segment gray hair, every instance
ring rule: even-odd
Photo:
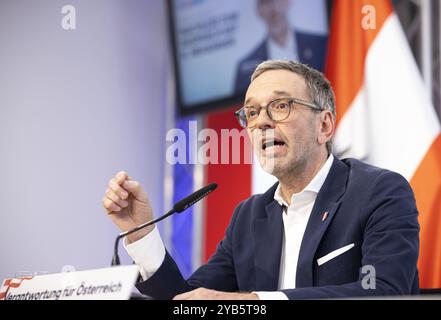
[[[264,72],[272,70],[285,70],[293,72],[301,76],[305,81],[308,88],[311,101],[324,110],[330,110],[334,120],[336,116],[335,105],[335,96],[331,84],[321,72],[299,62],[288,60],[268,60],[259,64],[256,68],[251,77],[251,83]],[[330,155],[332,151],[332,139],[325,144]]]

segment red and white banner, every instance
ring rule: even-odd
[[[139,273],[137,265],[128,265],[101,269],[43,275],[39,275],[31,277],[10,278],[4,280],[0,289],[0,300],[109,300],[128,300],[134,288],[134,285]]]
[[[424,288],[441,287],[441,235],[436,231],[441,229],[441,146],[440,125],[429,96],[424,87],[423,81],[397,16],[389,0],[336,0],[334,4],[328,51],[328,60],[326,74],[335,90],[337,105],[337,127],[334,143],[334,152],[341,157],[352,157],[361,159],[371,164],[398,172],[410,182],[416,197],[421,227],[420,239],[421,243],[419,262],[420,286]]]

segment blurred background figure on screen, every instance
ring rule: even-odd
[[[291,4],[291,0],[256,0],[256,11],[258,16],[264,23],[266,27],[267,33],[266,37],[249,53],[238,63],[235,80],[235,92],[239,93],[244,92],[250,82],[250,76],[258,63],[268,59],[286,59],[297,60],[309,65],[319,70],[323,70],[324,54],[326,47],[326,36],[309,33],[297,30],[293,28],[288,14]]]

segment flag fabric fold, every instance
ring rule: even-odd
[[[338,0],[334,2],[329,41],[326,74],[332,85],[336,95],[337,127],[334,139],[334,152],[337,156],[358,158],[374,165],[398,172],[409,181],[415,193],[421,226],[420,237],[420,253],[418,265],[420,273],[420,287],[425,288],[441,288],[441,237],[437,233],[441,228],[441,147],[440,124],[430,99],[425,91],[423,81],[397,16],[389,0],[356,0],[350,1]]]

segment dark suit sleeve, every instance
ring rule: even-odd
[[[366,277],[374,274],[361,268],[358,281],[341,285],[292,289],[282,291],[291,299],[303,299],[372,296],[409,295],[419,289],[412,287],[418,275],[416,266],[419,252],[419,233],[418,214],[412,190],[406,180],[398,174],[387,171],[378,176],[370,191],[368,191],[365,203],[360,204],[366,209],[360,211],[367,213],[366,218],[360,217],[361,230],[364,230],[362,248],[362,266],[372,266],[375,270],[375,278],[374,282]],[[375,283],[375,289],[372,288]]]
[[[243,69],[243,63],[241,62],[237,65],[236,70],[236,72],[234,84],[234,94],[241,94],[246,90],[247,84],[247,75],[242,71]]]
[[[216,251],[209,261],[194,272],[188,280],[185,280],[180,272],[178,267],[173,259],[167,252],[164,260],[158,271],[145,281],[138,283],[136,286],[139,291],[156,299],[172,299],[175,295],[201,287],[223,291],[238,291],[233,260],[232,245],[232,236],[236,218],[242,204],[240,204],[236,209],[227,230],[224,238],[217,247]]]
[[[237,95],[245,93],[250,83],[251,77],[257,65],[268,58],[267,45],[266,38],[251,52],[238,63],[236,68],[236,72],[234,84],[234,93]]]

